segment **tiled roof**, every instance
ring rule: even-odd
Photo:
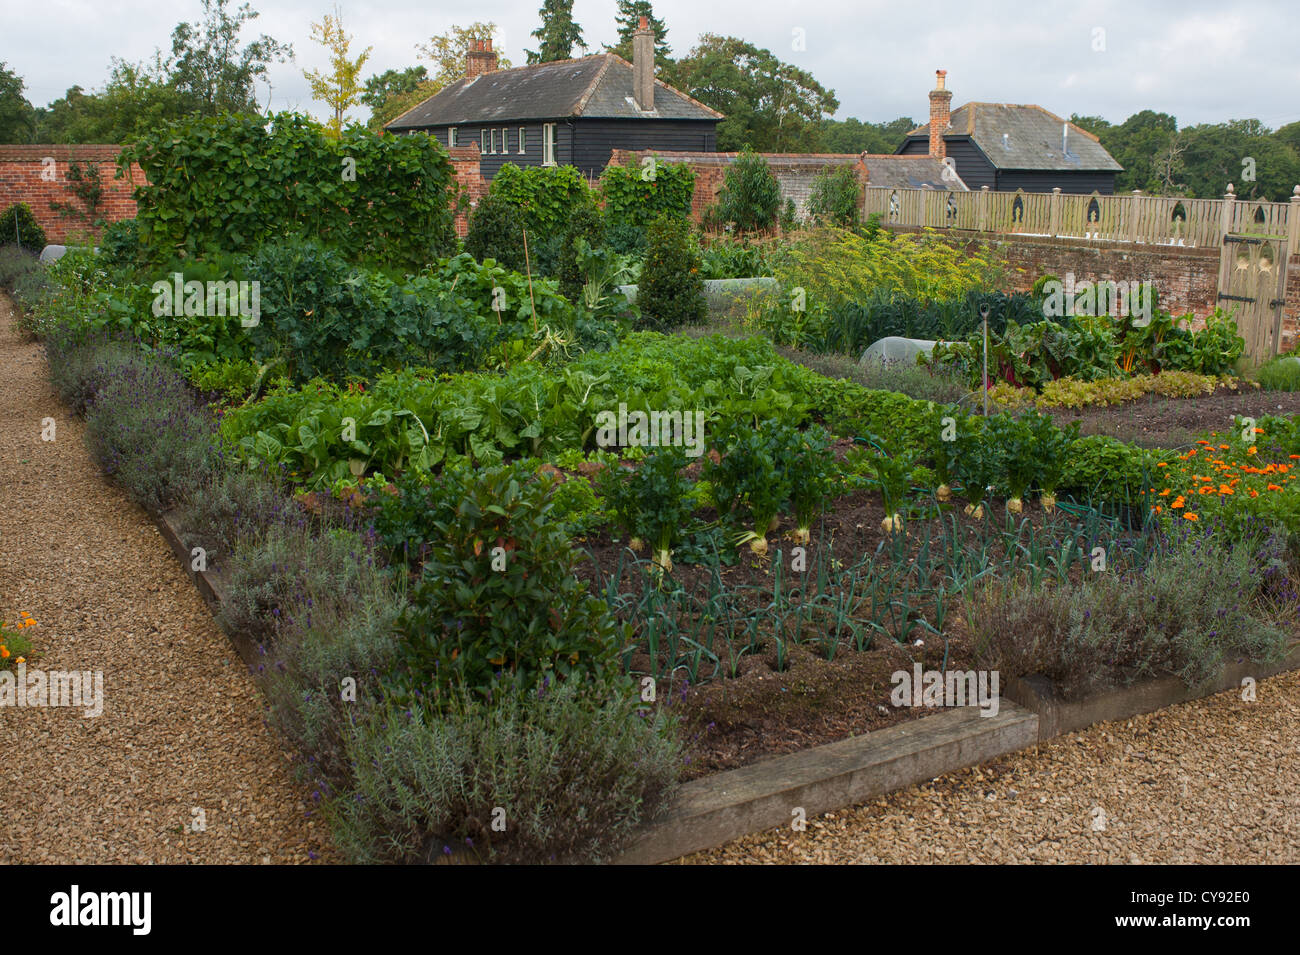
[[[388,124],[387,129],[413,129],[485,122],[489,123],[577,117],[593,118],[719,120],[723,115],[656,79],[653,111],[639,110],[633,97],[633,65],[615,54],[605,53],[585,57],[488,72],[471,79],[459,79]]]
[[[1036,105],[969,103],[952,112],[947,136],[965,136],[970,138],[995,167],[1002,169],[1033,170],[1057,170],[1122,171],[1122,167],[1100,144],[1096,136]],[[907,138],[928,136],[928,123],[912,130]]]

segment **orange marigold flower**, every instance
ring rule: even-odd
[[[1185,501],[1184,497],[1180,495],[1175,500],[1170,506],[1174,509],[1176,509],[1184,507]]]
[[[1281,491],[1284,489],[1277,484],[1269,483],[1266,489],[1272,491]]]
[[[1258,498],[1258,492],[1254,489],[1250,489],[1249,492],[1250,497],[1254,498]]]
[[[1198,515],[1194,513],[1190,512],[1185,512],[1183,516],[1186,520],[1196,521],[1199,520]]]
[[[1171,492],[1171,489],[1166,488],[1159,492],[1159,496],[1164,497],[1168,496]]]
[[[8,658],[10,655],[10,651],[5,646],[0,646],[0,658]]]
[[[1257,452],[1257,446],[1253,445],[1248,448],[1246,453],[1249,455],[1255,455]]]

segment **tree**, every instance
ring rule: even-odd
[[[293,58],[292,46],[283,44],[264,34],[241,49],[238,36],[245,24],[260,15],[245,2],[232,14],[226,11],[230,0],[200,0],[203,10],[203,21],[197,25],[182,21],[172,32],[172,59],[168,64],[170,84],[186,99],[189,114],[210,116],[225,112],[256,112],[255,82],[260,79],[266,81],[269,65],[273,62],[284,62]]]
[[[434,92],[465,76],[466,63],[465,58],[473,42],[492,40],[497,29],[496,23],[490,22],[473,22],[467,27],[453,26],[444,34],[433,36],[427,44],[418,44],[417,48],[423,57],[433,62],[434,72],[430,80],[434,85]],[[498,53],[498,69],[507,69],[511,67],[510,61]]]
[[[326,128],[336,138],[341,136],[343,117],[347,110],[361,101],[362,89],[358,82],[358,76],[374,47],[367,47],[354,61],[348,55],[352,39],[345,31],[341,17],[341,11],[336,7],[334,16],[324,15],[322,23],[311,23],[313,40],[329,50],[331,73],[323,74],[317,70],[303,71],[310,85],[313,99],[324,102],[333,110],[333,115]]]
[[[377,130],[427,96],[416,96],[421,87],[429,81],[428,70],[419,64],[401,71],[390,69],[381,74],[373,75],[366,80],[360,98],[361,103],[371,108],[371,116],[367,123],[369,128]]]
[[[27,143],[35,129],[36,114],[31,104],[23,95],[25,85],[23,80],[14,72],[8,69],[4,62],[0,62],[0,143]]]
[[[649,27],[655,35],[654,47],[656,66],[661,69],[672,63],[670,55],[671,51],[666,39],[667,29],[663,21],[654,16],[650,0],[618,0],[617,5],[616,22],[618,27],[619,43],[606,49],[630,62],[633,58],[633,35],[638,28],[640,16],[646,16]]]
[[[573,0],[543,0],[543,7],[538,11],[543,23],[529,35],[539,39],[539,51],[527,51],[528,63],[541,63],[567,59],[571,57],[575,44],[585,52],[587,47],[583,40],[580,26],[574,21],[572,13]]]
[[[909,117],[901,117],[887,123],[873,123],[851,118],[840,121],[828,119],[822,121],[819,148],[823,151],[837,153],[852,153],[893,154],[903,142],[908,134],[917,124]]]
[[[823,118],[835,112],[839,104],[833,92],[824,88],[808,72],[779,60],[770,52],[738,38],[704,34],[689,55],[671,66],[664,79],[706,105],[727,114],[717,127],[717,149],[730,152],[748,144],[758,151],[817,151]]]

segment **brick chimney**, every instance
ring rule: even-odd
[[[633,44],[633,83],[634,97],[637,107],[644,111],[654,110],[654,82],[655,60],[654,49],[655,35],[649,27],[647,17],[640,16],[638,27],[632,38]]]
[[[950,127],[950,121],[952,92],[945,88],[946,70],[936,70],[936,88],[929,93],[930,109],[929,132],[929,155],[940,160],[946,158],[946,148],[943,136]]]
[[[473,79],[480,75],[495,71],[498,66],[498,54],[492,50],[492,39],[484,40],[472,40],[470,49],[466,56],[466,70],[465,75],[467,79]]]

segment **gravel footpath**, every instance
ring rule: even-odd
[[[1223,864],[1227,863],[1300,863],[1300,671],[1258,682],[1255,702],[1243,702],[1240,689],[1067,735],[985,766],[958,772],[851,809],[808,819],[806,831],[769,830],[681,860],[688,863],[968,864],[972,863]]]
[[[262,721],[262,702],[247,671],[147,515],[104,479],[83,445],[84,428],[52,391],[40,345],[23,340],[13,322],[13,305],[0,293],[0,459],[4,465],[6,500],[0,511],[0,617],[11,624],[25,610],[38,624],[23,631],[36,649],[35,668],[103,672],[103,713],[87,719],[81,709],[0,707],[0,863],[294,863],[333,858],[324,819],[309,811],[310,793],[293,781],[284,748]],[[56,419],[56,441],[41,441],[42,418]],[[207,829],[196,832],[194,809],[202,809]]]

